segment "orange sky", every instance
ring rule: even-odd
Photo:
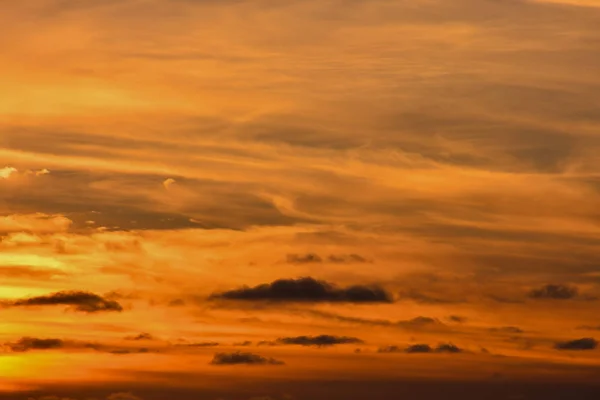
[[[535,399],[600,399],[600,316],[600,0],[22,0],[3,4],[0,13],[0,291],[0,399],[192,400]]]

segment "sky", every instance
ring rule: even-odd
[[[4,0],[0,16],[0,400],[462,400],[599,399],[600,390],[600,0]]]

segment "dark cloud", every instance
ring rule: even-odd
[[[308,253],[306,254],[288,254],[287,257],[287,262],[293,264],[303,264],[316,263],[320,263],[324,260],[318,255],[313,253]]]
[[[434,350],[427,344],[416,344],[414,345],[408,346],[405,350],[406,353],[430,353]]]
[[[447,326],[437,319],[423,316],[419,316],[408,320],[393,321],[382,319],[373,319],[358,317],[346,316],[334,313],[316,310],[302,310],[307,314],[321,318],[328,319],[340,322],[371,326],[386,327],[393,327],[407,329],[421,329],[432,328],[447,329]]]
[[[360,255],[352,253],[353,254],[341,254],[337,255],[333,254],[328,256],[327,260],[330,262],[335,263],[365,263],[369,262],[367,259]]]
[[[234,352],[232,353],[218,353],[214,355],[213,359],[210,364],[215,365],[284,365],[284,362],[277,360],[273,358],[267,358],[256,354],[244,352]]]
[[[18,307],[41,306],[46,306],[65,305],[70,306],[73,310],[86,313],[107,312],[121,312],[123,308],[117,301],[110,300],[93,293],[81,291],[61,291],[42,296],[38,296],[10,301],[5,301],[2,303],[4,307]]]
[[[445,325],[438,320],[433,318],[420,316],[409,320],[399,321],[395,324],[404,328],[415,329],[420,329],[430,327],[444,327]]]
[[[250,346],[254,343],[251,341],[241,341],[243,342],[234,343],[234,346],[237,346],[244,347]]]
[[[506,333],[517,334],[524,333],[524,332],[521,328],[513,326],[507,326],[503,327],[491,328],[488,330],[491,332]]]
[[[598,343],[595,339],[591,338],[582,338],[578,339],[569,341],[560,342],[555,345],[556,350],[592,350],[597,347]]]
[[[463,351],[462,349],[451,343],[447,343],[445,344],[441,344],[436,347],[435,352],[442,353],[459,353]]]
[[[118,355],[132,354],[153,353],[161,352],[161,349],[154,348],[154,349],[143,347],[139,348],[133,347],[126,347],[114,346],[106,344],[82,341],[53,338],[23,337],[15,342],[5,343],[5,347],[14,352],[22,352],[52,350],[57,350],[94,351]]]
[[[142,341],[149,340],[147,341],[155,340],[155,339],[151,334],[147,333],[140,333],[140,334],[133,336],[129,336],[125,338],[125,340],[136,341]]]
[[[68,346],[68,343],[61,339],[53,339],[55,338],[44,339],[29,337],[24,337],[13,343],[6,343],[6,345],[11,351],[16,352],[27,352],[31,350],[49,350],[60,349]]]
[[[397,353],[402,352],[402,349],[400,347],[393,345],[392,346],[388,346],[380,347],[378,350],[379,353]]]
[[[389,303],[393,301],[390,295],[383,289],[377,286],[371,286],[357,285],[344,288],[339,288],[332,284],[309,277],[294,279],[281,279],[268,284],[263,284],[253,287],[243,287],[239,289],[213,294],[210,299],[218,299],[252,301],[295,302],[338,302],[361,303]]]
[[[576,328],[579,330],[587,330],[600,331],[600,325],[593,326],[591,325],[583,325]]]
[[[364,343],[362,340],[354,337],[339,336],[325,335],[319,335],[317,336],[309,336],[287,337],[277,339],[276,343],[286,345],[316,346],[321,347],[326,346],[330,346],[340,344],[360,344]]]
[[[566,300],[575,298],[578,294],[578,290],[576,287],[560,284],[548,284],[540,288],[532,290],[529,294],[529,297],[535,299],[545,299]]]
[[[382,347],[378,349],[378,353],[407,353],[411,354],[426,353],[459,353],[463,351],[453,344],[449,343],[439,344],[434,350],[430,345],[426,344],[418,344],[410,345],[405,348],[401,348],[395,345]]]
[[[465,317],[454,315],[450,315],[447,319],[450,321],[458,323],[463,323],[467,321],[468,319]]]
[[[288,254],[286,259],[288,263],[295,264],[300,264],[321,263],[326,261],[332,263],[344,264],[355,263],[368,263],[369,261],[364,257],[358,254],[353,253],[349,254],[332,254],[326,257],[323,257],[317,254],[313,253],[308,253],[304,254]]]
[[[176,346],[189,347],[194,347],[198,348],[209,347],[215,347],[220,346],[220,343],[216,342],[196,342],[194,343],[179,344]]]

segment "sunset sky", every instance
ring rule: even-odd
[[[600,399],[600,0],[2,0],[0,4],[0,400],[505,400]]]

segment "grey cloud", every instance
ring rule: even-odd
[[[287,262],[293,264],[303,264],[316,263],[320,263],[324,260],[318,255],[313,253],[308,253],[306,254],[288,254],[287,257]]]
[[[558,350],[593,350],[597,348],[598,342],[593,338],[583,338],[579,339],[569,341],[559,342],[554,346]]]
[[[1,302],[3,307],[9,307],[51,306],[62,305],[70,306],[75,311],[86,313],[109,312],[119,312],[123,311],[123,307],[117,302],[113,300],[109,300],[103,297],[93,293],[81,291],[62,291],[46,295]]]
[[[278,338],[275,343],[287,345],[315,346],[320,347],[331,346],[341,344],[361,344],[365,342],[355,337],[340,336],[324,335],[319,335],[317,336],[306,336],[290,337]]]
[[[263,284],[253,287],[244,287],[211,295],[210,299],[215,300],[219,299],[228,300],[255,301],[288,302],[337,302],[360,303],[390,303],[394,300],[382,287],[358,285],[340,288],[330,283],[309,277],[295,279],[280,279],[268,284]]]
[[[460,353],[464,351],[452,343],[445,343],[441,344],[434,348],[427,344],[418,344],[410,345],[404,348],[399,348],[401,347],[395,345],[382,347],[378,349],[378,353],[406,353],[410,354],[429,353]]]
[[[505,333],[517,334],[524,333],[524,332],[521,328],[513,326],[507,326],[503,327],[491,328],[489,330],[490,332]]]
[[[140,333],[140,334],[133,336],[129,336],[125,338],[125,340],[136,341],[151,341],[156,339],[150,334],[148,333]]]
[[[429,353],[433,351],[433,350],[430,345],[424,344],[416,344],[414,345],[408,346],[404,351],[407,353]]]
[[[529,297],[535,299],[545,299],[562,300],[566,300],[575,298],[578,294],[578,290],[576,287],[560,284],[548,284],[540,288],[532,290],[529,294]]]
[[[267,358],[256,354],[244,352],[234,352],[232,353],[218,353],[214,355],[213,359],[210,364],[215,365],[284,365],[284,362],[277,360],[273,358]]]

